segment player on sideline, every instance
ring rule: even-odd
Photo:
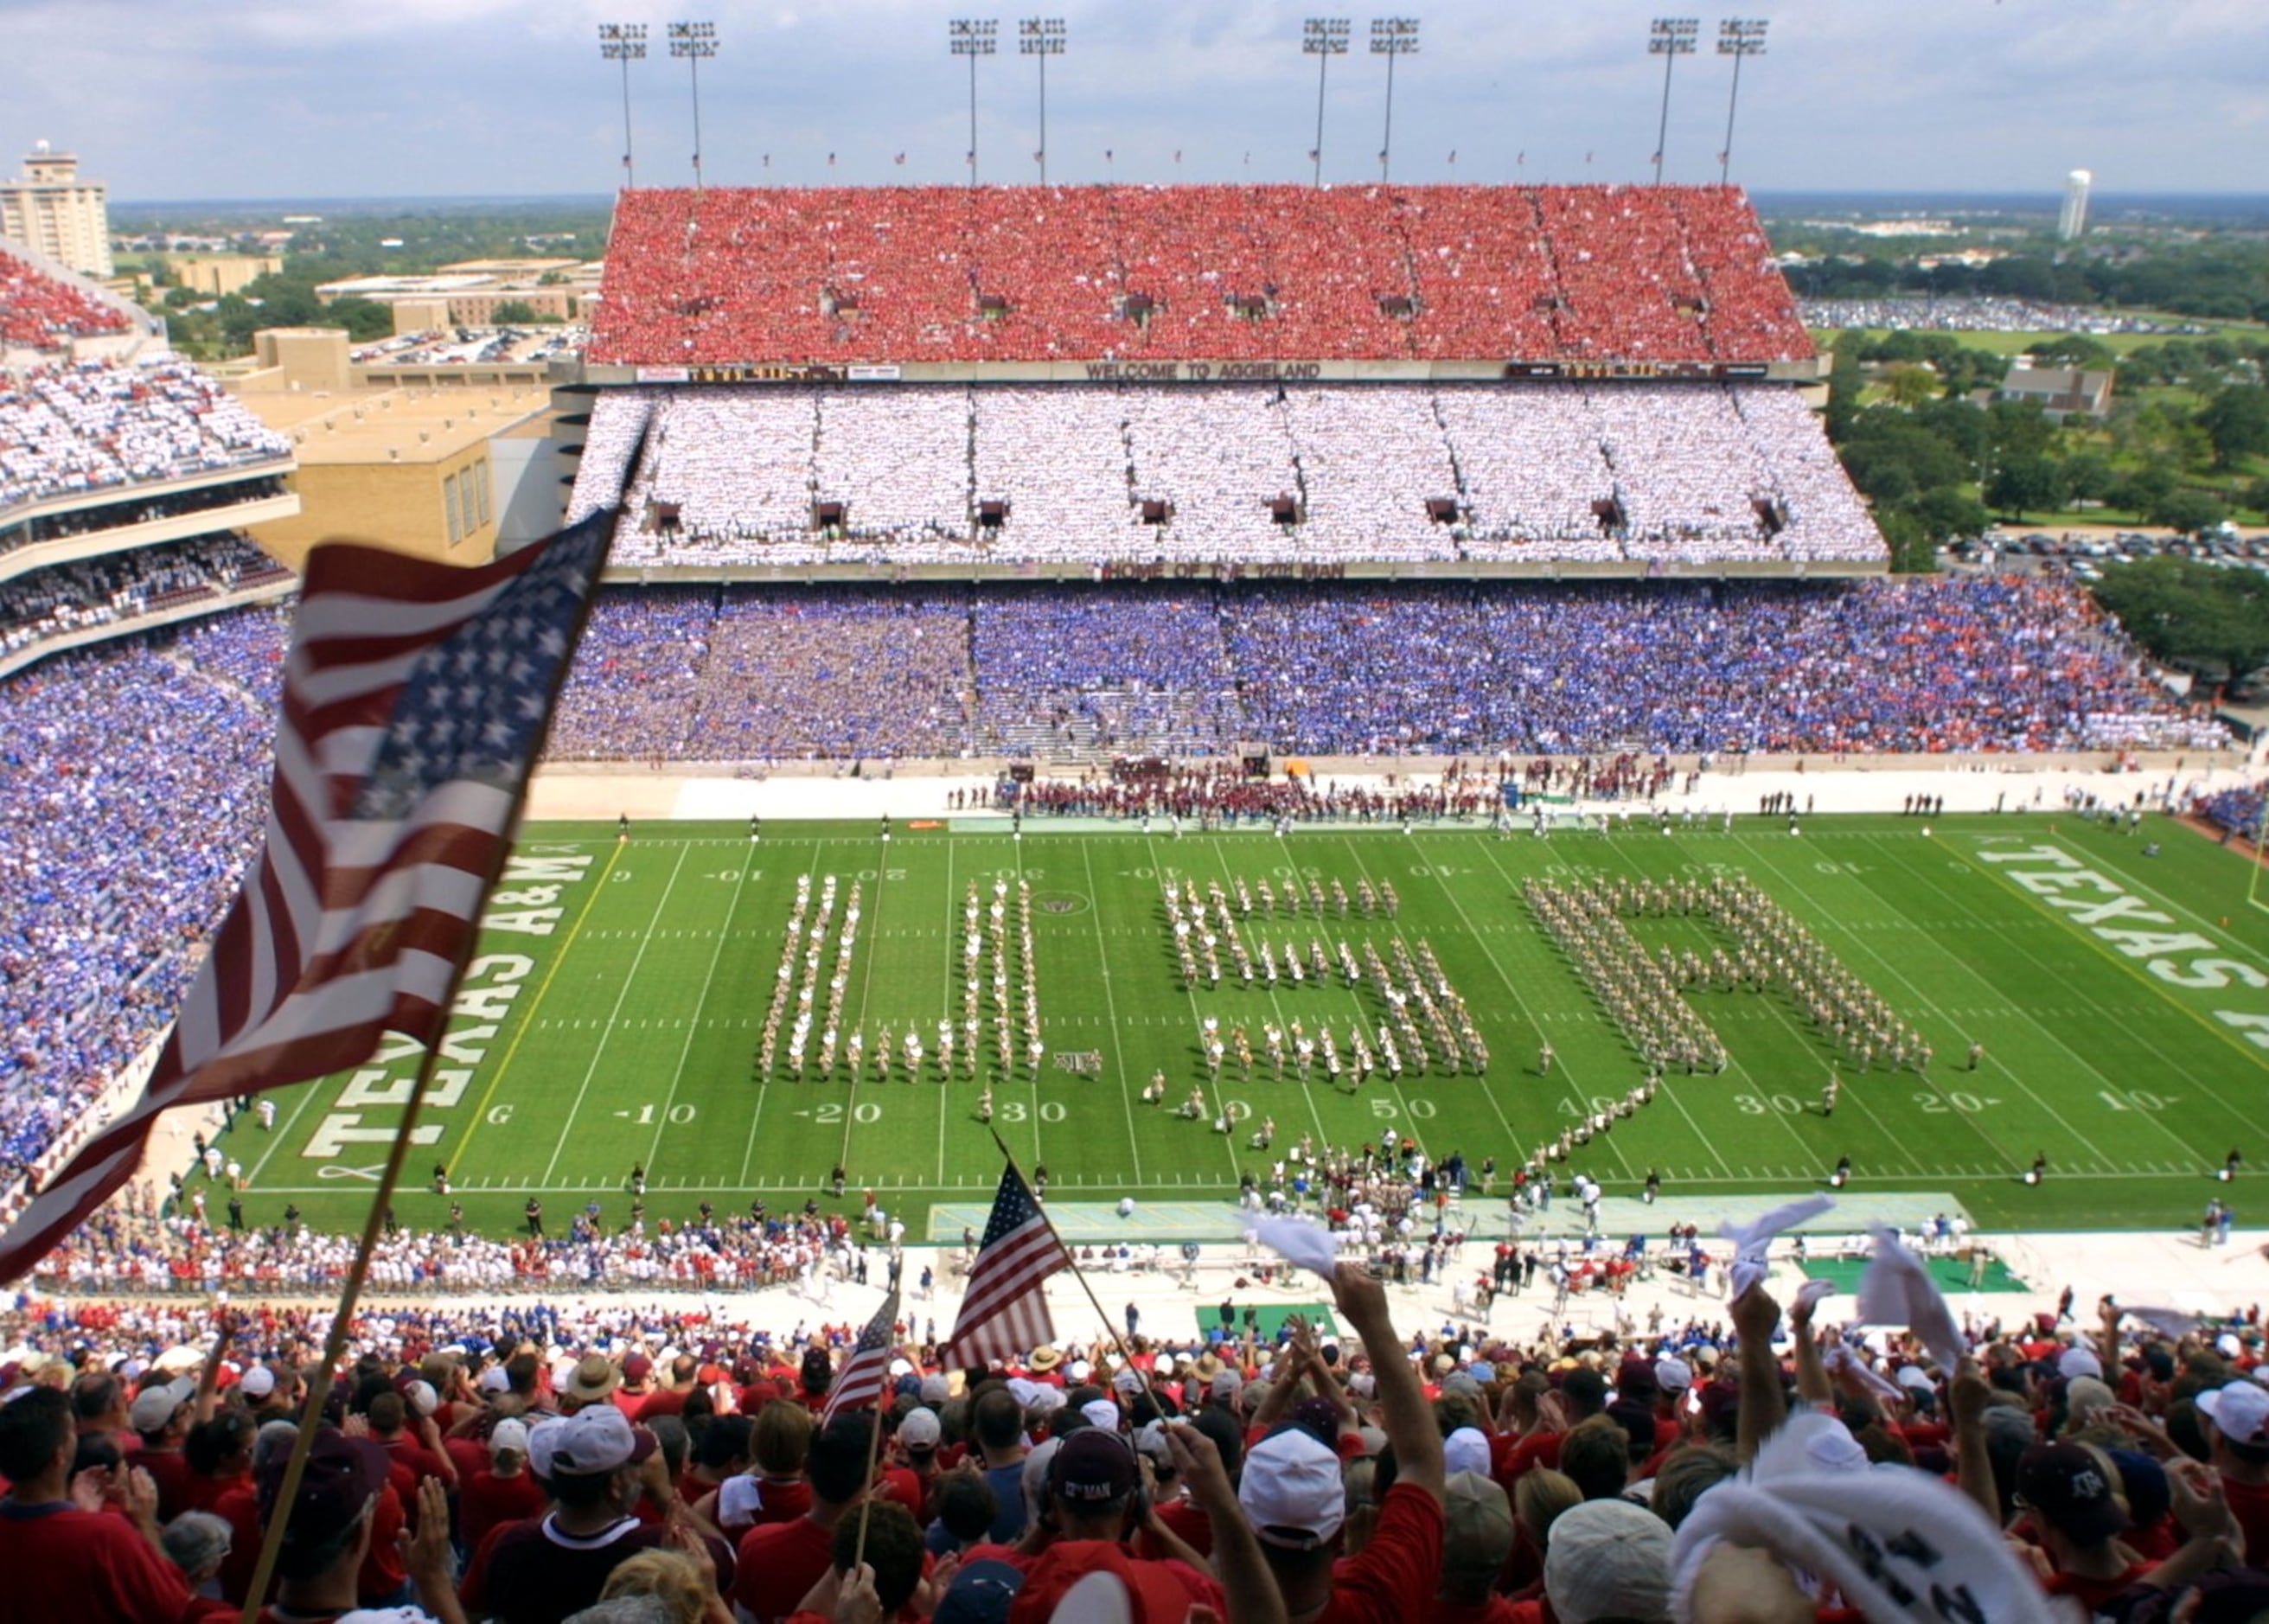
[[[626,842],[629,838],[631,826],[627,813],[618,814],[617,829],[617,840]]]
[[[1831,1118],[1840,1094],[1840,1077],[1833,1071],[1822,1089],[1821,1107],[1823,1118]]]
[[[761,816],[752,813],[750,826],[750,839],[752,844],[760,843],[762,836]]]

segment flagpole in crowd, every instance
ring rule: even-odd
[[[242,1616],[242,1624],[257,1624],[311,1451],[385,1218],[414,1136],[414,1130],[441,1047],[437,1040],[424,1052],[416,1081],[372,1200],[352,1265],[344,1284],[315,1376],[312,1379],[297,1422],[297,1431],[276,1502],[277,1512],[268,1519]],[[466,956],[461,954],[451,981],[449,1003],[454,1003],[456,983],[462,975]],[[493,871],[482,890],[484,897],[496,882]]]
[[[1124,1367],[1134,1370],[1156,1406],[1157,1397],[1148,1373],[1134,1364],[1133,1354],[1118,1328],[1103,1308],[1072,1253],[1040,1203],[1034,1203],[1069,1269],[1119,1350]],[[987,1128],[1000,1151],[1020,1182],[1029,1185],[1014,1155],[995,1129]]]

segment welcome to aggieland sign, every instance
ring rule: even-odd
[[[1764,379],[1771,373],[1767,363],[1593,361],[1527,361],[1482,362],[1448,368],[1426,364],[1304,360],[1099,360],[1028,365],[1013,363],[920,364],[908,367],[890,364],[834,364],[734,363],[635,367],[632,380],[641,384],[943,382],[971,380],[1174,384],[1400,381],[1455,379],[1721,381]]]

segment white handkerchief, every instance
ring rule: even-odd
[[[1919,1339],[1946,1377],[1952,1377],[1961,1355],[1963,1343],[1940,1288],[1923,1261],[1903,1245],[1888,1227],[1873,1226],[1876,1250],[1863,1275],[1858,1294],[1859,1318],[1867,1324],[1906,1326]]]
[[[1745,1226],[1738,1228],[1729,1222],[1720,1224],[1718,1235],[1736,1243],[1736,1258],[1733,1266],[1731,1300],[1737,1300],[1764,1278],[1768,1269],[1767,1259],[1771,1241],[1778,1235],[1835,1207],[1832,1198],[1821,1195],[1805,1198],[1766,1212]]]
[[[1256,1224],[1253,1230],[1259,1241],[1290,1262],[1328,1279],[1334,1270],[1339,1245],[1338,1237],[1328,1230],[1314,1223],[1294,1218],[1267,1218]]]

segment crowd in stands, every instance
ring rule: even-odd
[[[289,441],[269,429],[212,380],[177,356],[160,352],[131,361],[85,360],[33,368],[15,376],[0,376],[0,510],[33,501],[274,461],[289,455]]]
[[[32,544],[137,526],[262,501],[285,494],[285,480],[276,476],[248,475],[244,477],[188,490],[137,495],[129,489],[115,498],[25,517],[0,531],[0,555]]]
[[[2175,336],[2204,332],[2200,326],[2094,308],[2007,297],[1962,295],[1944,298],[1912,297],[1803,299],[1799,304],[1801,321],[1808,328],[1977,332],[2019,331],[2095,335],[2130,333]]]
[[[133,325],[122,310],[92,298],[71,284],[46,275],[18,257],[0,251],[0,348],[19,346],[38,350],[58,349],[74,338],[125,332]]]
[[[0,584],[0,653],[11,653],[51,638],[92,627],[112,625],[183,604],[219,598],[241,587],[288,579],[290,573],[248,540],[234,535],[218,535],[102,555],[96,557],[41,568]]]
[[[2237,836],[2258,841],[2263,834],[2265,804],[2269,804],[2269,781],[2221,790],[2194,803],[2192,815],[2203,817],[2222,830],[2225,842]]]
[[[848,589],[743,587],[606,592],[567,688],[552,752],[579,759],[735,759],[1131,752],[1141,747],[1225,756],[1242,740],[1297,754],[1702,752],[1883,752],[2025,751],[2134,745],[2208,747],[2224,739],[2219,725],[2162,692],[2133,647],[2073,584],[2047,577],[1886,578],[1847,583],[1446,584],[1170,583]]]
[[[1727,188],[1543,187],[1250,187],[648,189],[619,199],[588,356],[597,363],[1076,360],[1581,359],[1765,362],[1808,357],[1814,351],[1747,197]]]
[[[1079,562],[1622,561],[1662,565],[1881,560],[1885,546],[1810,410],[1779,386],[1554,382],[1535,384],[1303,386],[1292,391],[1253,385],[727,387],[610,390],[593,408],[573,506],[578,515],[621,496],[632,523],[615,545],[617,565]]]
[[[87,1104],[172,1020],[192,972],[195,953],[225,908],[262,824],[285,623],[273,611],[250,611],[203,622],[171,638],[131,639],[59,656],[8,682],[0,703],[0,1196],[69,1132],[85,1132]]]
[[[21,1298],[0,1319],[0,1548],[23,1624],[196,1624],[253,1606],[267,1620],[380,1616],[398,1624],[1025,1624],[1109,1616],[1154,1624],[1382,1624],[1428,1616],[1452,1624],[1720,1624],[1763,1619],[2247,1619],[2269,1606],[2269,1376],[2258,1312],[2163,1324],[2103,1309],[2098,1324],[1918,1321],[1907,1334],[1832,1318],[1812,1286],[1782,1306],[1760,1266],[1709,1318],[1527,1341],[1460,1323],[1414,1327],[1378,1274],[1342,1258],[1323,1280],[1336,1324],[1263,1333],[1231,1296],[1198,1334],[1146,1339],[1130,1306],[1126,1335],[958,1360],[910,1310],[887,1330],[877,1393],[831,1409],[857,1326],[754,1332],[713,1299],[678,1308],[463,1303],[366,1310],[326,1390],[314,1310]],[[1535,1277],[1510,1242],[1452,1265],[1485,1290]],[[311,1391],[316,1428],[296,1496],[280,1495]],[[255,1596],[257,1552],[280,1535],[275,1589]]]

